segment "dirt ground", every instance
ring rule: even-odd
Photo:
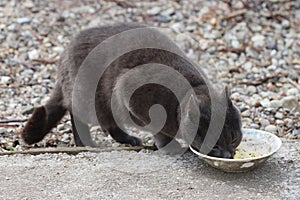
[[[233,174],[221,172],[210,167],[191,153],[189,152],[177,159],[167,156],[158,155],[154,152],[131,152],[127,151],[98,153],[81,153],[77,155],[58,154],[26,155],[0,156],[0,199],[94,199],[210,199],[300,199],[300,161],[298,153],[300,149],[300,141],[284,141],[281,150],[259,168],[247,173]]]

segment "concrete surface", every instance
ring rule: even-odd
[[[280,151],[260,167],[248,173],[232,174],[221,172],[210,167],[189,152],[179,159],[166,156],[160,156],[152,152],[129,152],[81,153],[75,156],[64,154],[23,155],[5,156],[0,156],[0,199],[123,199],[189,199],[261,199],[265,200],[272,199],[300,199],[300,141],[285,141]]]

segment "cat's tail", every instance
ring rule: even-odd
[[[59,122],[64,115],[66,111],[66,109],[63,105],[63,95],[62,93],[61,86],[57,84],[49,100],[45,106],[43,106],[36,108],[35,109],[31,117],[25,126],[21,133],[21,136],[25,143],[29,144],[33,144],[38,142],[42,140],[47,133]]]

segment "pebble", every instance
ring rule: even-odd
[[[171,19],[170,17],[162,16],[155,16],[155,19],[160,22],[164,23],[168,23],[172,20]]]
[[[260,101],[260,103],[263,107],[267,108],[265,107],[270,107],[271,105],[270,100],[268,99],[262,99],[264,100]]]
[[[1,128],[0,126],[0,134],[2,134],[6,133],[7,129],[6,131],[6,128]]]
[[[151,8],[151,9],[147,11],[147,14],[152,15],[157,15],[161,12],[161,8],[159,7],[155,7]]]
[[[17,22],[20,24],[26,24],[31,22],[31,19],[26,17],[22,17],[24,18],[17,18]]]
[[[232,40],[231,42],[231,46],[234,48],[239,48],[240,46],[240,44],[238,40]]]
[[[299,94],[299,92],[297,88],[292,88],[288,90],[287,89],[286,95],[289,96],[295,96]]]
[[[277,48],[277,44],[275,40],[267,40],[266,45],[267,49],[274,50],[278,49]]]
[[[264,130],[268,132],[275,133],[277,133],[277,127],[273,125],[270,125],[266,126]]]
[[[175,11],[174,8],[170,7],[172,8],[170,8],[166,10],[161,13],[162,16],[167,16],[167,17],[173,14],[174,14]]]
[[[288,77],[292,80],[296,82],[298,82],[299,75],[298,74],[298,73],[292,70],[293,71],[288,71]]]
[[[28,106],[24,108],[22,112],[23,115],[30,114],[32,114],[34,110],[34,107],[32,106]]]
[[[295,110],[299,112],[300,112],[300,108],[299,103],[297,98],[293,96],[286,96],[288,97],[284,97],[281,101],[282,103],[282,107],[290,110]]]
[[[24,7],[29,8],[33,8],[34,7],[34,3],[31,1],[25,1],[23,4]]]
[[[12,80],[9,76],[1,76],[0,79],[0,83],[3,84],[9,84],[13,81]]]
[[[257,124],[250,124],[250,127],[254,129],[259,129],[260,126]]]
[[[54,52],[56,52],[60,54],[61,53],[64,51],[64,48],[60,46],[57,46],[52,48]]]
[[[282,106],[282,101],[278,100],[274,100],[270,101],[270,107],[277,109],[278,108]]]
[[[34,50],[28,52],[28,56],[30,60],[38,59],[39,58],[39,54],[38,50],[34,49]]]
[[[250,117],[251,116],[251,112],[248,110],[245,111],[240,114],[244,117]]]
[[[66,143],[70,142],[70,138],[71,139],[69,135],[70,134],[65,134],[67,133],[63,134],[62,138],[61,136],[61,141],[65,143]]]
[[[284,118],[283,117],[283,113],[279,112],[276,112],[275,117],[275,118],[280,119]]]
[[[58,132],[59,131],[61,131],[65,130],[65,125],[63,124],[59,124],[57,127]]]
[[[283,20],[281,24],[283,28],[289,28],[290,26],[290,22],[287,20]]]
[[[0,144],[3,143],[1,144],[6,144],[7,142],[7,140],[5,138],[1,138],[0,140]]]
[[[268,120],[264,118],[260,118],[259,121],[262,127],[266,127],[266,126],[270,125],[270,124],[269,120]]]
[[[247,87],[247,91],[249,94],[253,94],[257,92],[257,90],[255,86],[249,86]]]
[[[252,37],[251,40],[253,42],[253,46],[257,48],[260,48],[264,46],[264,42],[265,38],[263,35],[256,35]]]

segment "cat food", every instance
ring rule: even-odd
[[[242,146],[238,146],[235,153],[234,158],[235,159],[239,159],[252,158],[261,156],[260,154],[253,151],[246,151]]]

